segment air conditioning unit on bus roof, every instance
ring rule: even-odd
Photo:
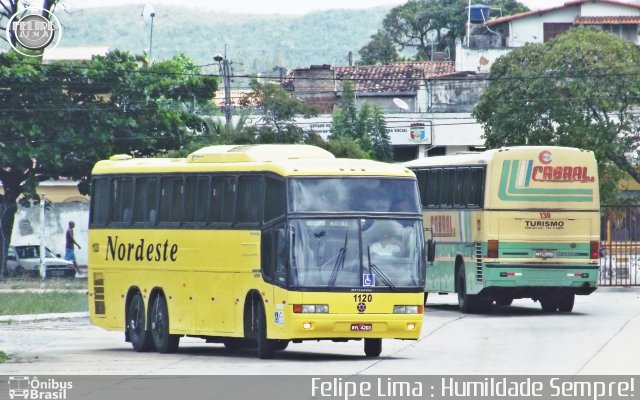
[[[187,162],[194,163],[225,163],[248,162],[272,162],[293,159],[331,159],[335,158],[331,153],[319,147],[309,145],[293,144],[262,144],[260,145],[238,145],[232,146],[226,145],[205,147],[190,154],[187,158]]]

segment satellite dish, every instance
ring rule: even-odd
[[[155,12],[153,6],[152,6],[148,4],[144,6],[141,16],[143,17],[144,24],[147,26],[151,25],[152,21],[152,20],[155,16]]]
[[[393,102],[396,106],[405,111],[409,110],[409,106],[406,102],[399,98],[393,98]]]

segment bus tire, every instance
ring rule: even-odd
[[[573,309],[575,298],[575,294],[573,293],[563,293],[560,297],[558,301],[558,310],[561,312],[571,312]]]
[[[127,316],[126,329],[133,348],[137,352],[147,352],[153,350],[154,346],[153,340],[151,336],[151,331],[147,328],[144,301],[140,293],[138,292],[131,297],[127,310]]]
[[[260,359],[272,359],[276,350],[274,341],[267,338],[267,326],[266,317],[265,313],[264,306],[261,301],[257,301],[257,305],[256,309],[257,313],[257,325],[258,335],[257,342],[258,346],[257,347],[258,355]]]
[[[167,304],[164,295],[158,294],[155,298],[150,309],[150,314],[149,318],[151,327],[151,334],[156,350],[160,353],[168,354],[169,353],[175,353],[179,347],[180,335],[173,335],[169,333],[169,316]]]
[[[466,291],[466,285],[465,270],[463,265],[458,270],[456,281],[457,281],[458,303],[459,309],[464,313],[477,313],[477,305],[475,300],[475,296],[468,295]]]
[[[371,339],[364,339],[364,350],[366,357],[379,357],[381,353],[382,347],[382,339],[378,338],[373,338]]]
[[[557,299],[551,296],[547,296],[540,299],[541,309],[542,307],[543,312],[556,312],[558,308],[558,303]]]

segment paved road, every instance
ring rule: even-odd
[[[400,374],[640,374],[640,289],[616,290],[604,288],[589,296],[579,296],[576,300],[575,312],[570,314],[543,314],[538,304],[528,300],[516,300],[513,306],[501,308],[489,315],[465,315],[456,311],[455,296],[431,296],[425,314],[425,323],[420,341],[384,340],[382,358],[368,359],[364,357],[361,342],[336,343],[326,342],[307,342],[292,345],[273,360],[259,360],[251,349],[234,354],[229,353],[219,344],[205,344],[203,340],[183,337],[178,354],[134,353],[121,332],[109,332],[90,325],[87,318],[13,323],[0,323],[0,349],[11,355],[11,361],[0,365],[0,375],[43,374],[133,374],[137,375],[212,374],[334,374],[338,375],[371,374],[381,375]]]

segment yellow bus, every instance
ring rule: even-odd
[[[181,336],[198,337],[234,350],[244,347],[257,347],[259,358],[269,358],[292,342],[307,340],[364,340],[365,356],[379,357],[382,338],[418,339],[422,325],[424,280],[424,240],[416,176],[405,167],[366,160],[337,159],[323,149],[305,145],[251,145],[243,146],[212,146],[196,151],[184,159],[135,159],[125,155],[98,162],[93,170],[90,221],[89,291],[91,323],[110,330],[124,331],[135,351],[176,352]]]
[[[459,308],[466,313],[489,312],[494,302],[501,306],[510,305],[514,299],[527,298],[539,301],[544,311],[572,312],[576,295],[588,295],[596,289],[598,279],[599,243],[599,195],[596,160],[592,152],[573,148],[544,146],[538,147],[521,146],[491,150],[485,152],[418,159],[404,164],[416,173],[419,184],[427,243],[427,260],[425,302],[429,293],[457,293]]]

